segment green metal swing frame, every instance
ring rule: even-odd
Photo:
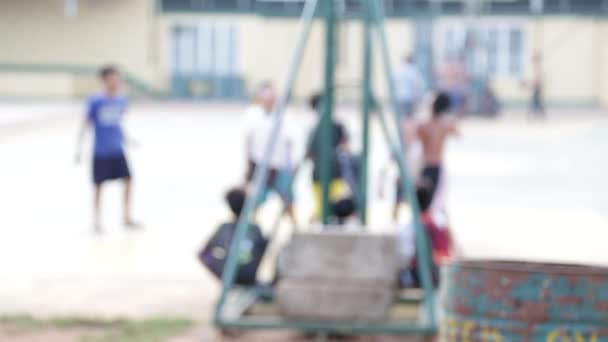
[[[420,213],[406,163],[404,143],[400,136],[398,107],[396,100],[384,23],[384,8],[379,0],[363,0],[361,18],[364,22],[364,52],[362,96],[362,117],[363,123],[360,190],[361,203],[360,208],[361,221],[365,225],[367,221],[368,168],[370,135],[370,114],[375,113],[380,123],[385,140],[398,165],[404,192],[407,196],[413,213],[416,236],[416,246],[419,253],[417,261],[423,292],[422,298],[396,298],[395,303],[420,303],[424,314],[420,320],[397,320],[378,323],[303,321],[274,316],[245,315],[246,310],[259,300],[273,301],[273,293],[264,293],[255,288],[235,287],[234,282],[238,266],[239,247],[246,236],[252,213],[255,208],[255,200],[264,188],[269,172],[267,161],[262,162],[255,170],[253,179],[254,189],[245,202],[227,259],[223,275],[221,295],[215,309],[214,322],[217,327],[223,329],[290,329],[316,333],[384,334],[407,335],[431,335],[437,332],[436,310],[431,273],[431,255],[427,236],[420,219]],[[273,111],[274,124],[266,151],[266,156],[272,155],[278,135],[281,129],[285,109],[291,94],[315,16],[323,13],[326,31],[325,78],[323,112],[320,122],[320,167],[322,190],[322,222],[327,225],[329,218],[329,188],[332,171],[331,125],[334,106],[334,62],[336,11],[334,0],[307,0],[301,18],[302,30],[293,53],[286,83],[286,89],[281,95]],[[383,58],[384,69],[393,108],[394,130],[393,135],[380,108],[375,102],[371,83],[373,32],[376,34]]]

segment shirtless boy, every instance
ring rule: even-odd
[[[439,93],[433,102],[432,107],[432,117],[428,120],[420,124],[416,129],[416,133],[422,144],[423,156],[423,167],[421,175],[418,182],[417,190],[421,208],[423,212],[427,210],[431,204],[441,178],[443,170],[443,154],[447,138],[452,135],[459,135],[459,131],[455,122],[445,118],[445,115],[448,111],[450,107],[450,100],[448,95],[444,93]]]

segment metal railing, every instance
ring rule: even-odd
[[[70,64],[30,64],[6,62],[0,62],[0,73],[25,73],[48,74],[60,74],[78,77],[97,77],[99,67],[97,66]],[[166,97],[168,93],[155,88],[139,78],[127,70],[121,69],[121,73],[126,86],[136,95],[151,97]]]

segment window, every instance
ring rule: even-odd
[[[487,64],[488,72],[493,75],[498,72],[498,31],[496,28],[492,28],[487,31]]]
[[[509,75],[520,75],[522,71],[522,55],[523,44],[522,33],[521,29],[515,28],[511,28],[509,32]]]
[[[69,18],[73,18],[77,16],[79,7],[78,6],[78,1],[76,0],[64,0],[64,15]]]
[[[525,37],[522,25],[516,22],[503,23],[487,22],[468,24],[460,20],[439,21],[435,29],[434,48],[437,57],[436,64],[441,64],[461,60],[470,73],[478,75],[518,78],[522,76],[525,52]]]
[[[172,34],[171,55],[173,56],[171,63],[171,68],[174,73],[184,75],[203,75],[234,76],[239,74],[238,55],[238,31],[236,25],[228,23],[200,23],[198,24],[180,24],[173,27]]]
[[[172,47],[173,51],[172,68],[176,74],[192,74],[195,70],[196,41],[195,43],[196,32],[192,27],[175,26],[172,33],[173,37]]]

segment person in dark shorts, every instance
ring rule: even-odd
[[[442,177],[443,156],[446,142],[449,136],[459,134],[458,128],[455,121],[445,118],[445,114],[450,110],[450,98],[448,94],[443,93],[439,93],[435,98],[432,105],[432,117],[428,120],[420,124],[416,129],[416,133],[422,143],[423,163],[422,171],[417,183],[417,192],[423,212],[431,205]]]
[[[138,228],[137,224],[133,220],[131,214],[131,174],[128,162],[124,152],[125,136],[121,124],[122,119],[127,109],[127,99],[120,94],[121,82],[121,76],[119,70],[113,66],[104,66],[98,74],[103,85],[103,92],[90,97],[87,104],[87,113],[80,132],[79,136],[76,160],[79,162],[81,158],[81,146],[88,128],[92,128],[94,135],[92,178],[94,185],[94,228],[96,233],[101,233],[102,229],[100,221],[100,210],[102,187],[105,182],[115,180],[122,180],[124,184],[124,223],[127,228]]]

